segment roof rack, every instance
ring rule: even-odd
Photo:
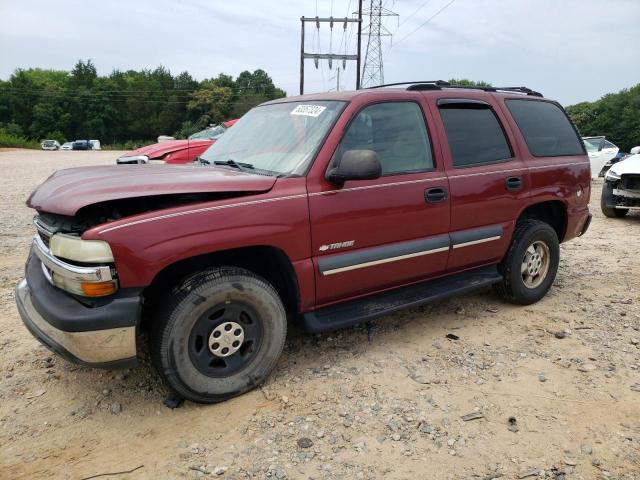
[[[368,89],[374,89],[387,87],[408,85],[406,89],[414,91],[429,90],[440,90],[444,88],[471,89],[480,90],[488,92],[507,92],[520,93],[532,96],[543,97],[541,93],[523,86],[519,87],[493,87],[477,86],[453,85],[448,82],[441,80],[429,80],[427,81],[401,82],[385,84],[376,86],[368,87]]]

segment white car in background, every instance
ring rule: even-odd
[[[611,166],[605,175],[605,181],[602,189],[601,204],[601,209],[604,215],[608,217],[615,217],[619,218],[623,217],[630,211],[640,211],[640,145],[631,149],[631,155],[627,157],[623,160]]]
[[[73,142],[66,142],[59,148],[62,150],[73,150]]]
[[[44,140],[41,142],[41,146],[42,150],[48,150],[46,151],[55,150],[59,150],[61,146],[59,142],[55,140]]]
[[[603,136],[594,136],[592,137],[582,137],[586,149],[590,160],[592,178],[595,179],[599,177],[605,165],[617,155],[620,148],[609,141]]]
[[[90,142],[92,146],[92,150],[101,150],[101,145],[100,141],[96,139],[91,139],[93,140],[89,140],[89,144]]]

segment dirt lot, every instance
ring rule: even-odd
[[[108,478],[128,479],[169,478],[436,479],[547,478],[559,479],[640,478],[640,215],[614,220],[604,218],[599,209],[600,182],[596,182],[592,197],[593,225],[586,236],[563,245],[559,275],[549,295],[540,303],[524,308],[501,303],[490,290],[392,316],[375,322],[369,339],[363,327],[325,335],[292,333],[277,369],[263,388],[222,404],[207,406],[189,404],[172,411],[162,405],[165,392],[147,363],[126,371],[99,371],[75,366],[50,354],[23,328],[14,304],[13,290],[20,277],[33,232],[31,211],[23,204],[31,190],[57,168],[112,163],[119,152],[45,152],[0,150],[0,332],[0,478],[83,478],[103,473],[138,470]],[[475,412],[482,418],[466,421],[460,417]],[[445,338],[450,332],[460,339]]]

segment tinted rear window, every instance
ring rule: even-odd
[[[440,113],[446,132],[454,167],[464,167],[501,161],[511,158],[512,154],[502,129],[493,111],[487,106],[482,106],[459,104],[461,105],[452,104],[440,107]]]
[[[538,157],[573,155],[584,155],[584,150],[581,141],[563,110],[556,104],[544,101],[522,100],[507,100],[506,104],[524,137],[531,154]]]

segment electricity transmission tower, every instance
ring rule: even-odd
[[[363,12],[363,16],[368,15],[370,20],[368,27],[368,40],[362,76],[362,83],[363,87],[369,87],[384,84],[384,74],[382,54],[382,46],[381,37],[386,36],[391,36],[392,34],[382,23],[384,17],[398,16],[399,15],[383,7],[382,0],[371,0],[369,9]]]

